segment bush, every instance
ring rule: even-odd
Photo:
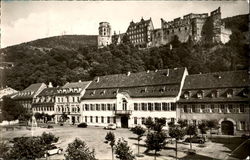
[[[76,127],[83,128],[87,128],[88,125],[85,123],[81,123]]]
[[[48,125],[47,128],[50,129],[50,128],[54,128],[52,125]]]

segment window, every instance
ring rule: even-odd
[[[185,104],[183,108],[185,113],[187,113],[188,112],[187,105],[186,106]]]
[[[210,104],[212,105],[210,106],[213,113],[215,112],[215,109],[214,104]]]
[[[194,103],[191,107],[193,113],[195,113],[196,112]]]
[[[149,111],[153,111],[153,104],[152,103],[148,103],[148,109]]]
[[[88,111],[89,109],[89,104],[85,104],[85,110]]]
[[[113,110],[116,110],[116,104],[113,104]]]
[[[142,124],[145,124],[146,119],[144,118],[146,117],[142,117]]]
[[[205,109],[205,105],[201,105],[201,109],[204,110]]]
[[[137,117],[134,117],[134,124],[137,124]]]
[[[224,104],[220,104],[220,108],[221,112],[224,112],[225,108]]]
[[[229,104],[228,107],[229,112],[232,113],[233,111],[233,105],[231,104]]]
[[[109,110],[110,112],[111,108],[111,104],[107,104],[107,110]]]
[[[202,99],[203,97],[203,92],[201,91],[200,90],[197,94],[197,98]]]
[[[145,103],[141,103],[142,109],[143,111],[147,111],[147,104]]]
[[[101,107],[104,112],[106,109],[106,108],[105,104],[101,104]]]
[[[245,121],[240,121],[240,130],[245,130]]]
[[[116,117],[113,117],[113,123],[116,123]]]
[[[101,119],[101,123],[104,123],[104,117],[102,115]]]
[[[176,104],[175,103],[171,103],[171,111],[176,111]]]
[[[240,104],[240,113],[244,113],[244,104]]]
[[[95,110],[94,104],[90,104],[90,107],[92,111]]]
[[[162,103],[162,110],[167,111],[169,111],[169,103]]]
[[[189,92],[185,92],[184,94],[184,98],[187,99],[189,98]]]
[[[87,122],[87,116],[85,116],[85,122]]]
[[[75,101],[75,97],[72,97],[73,101],[74,103]]]
[[[96,116],[96,123],[98,123],[98,116]]]
[[[196,125],[197,124],[197,120],[193,120],[193,125]]]
[[[100,109],[100,104],[96,104],[96,110],[99,111]]]
[[[138,108],[138,103],[134,103],[134,110],[136,110],[137,112]]]
[[[93,117],[91,115],[90,117],[90,121],[92,124],[93,120]]]
[[[161,103],[155,103],[155,110],[157,111],[161,111]]]
[[[110,117],[107,117],[107,123],[110,123]]]
[[[124,98],[122,102],[123,110],[127,110],[127,102]]]
[[[175,118],[171,118],[171,122],[175,123],[173,122],[175,122]]]

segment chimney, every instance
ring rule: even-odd
[[[53,88],[53,86],[51,82],[49,82],[48,88]]]
[[[127,76],[130,76],[131,72],[129,70],[127,73]]]

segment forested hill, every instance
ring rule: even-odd
[[[97,36],[83,36],[73,35],[52,37],[33,41],[1,49],[1,53],[4,53],[1,58],[5,61],[15,62],[15,67],[11,69],[5,70],[5,76],[3,80],[4,84],[19,90],[23,89],[32,83],[41,82],[52,82],[54,86],[66,84],[66,82],[82,80],[92,80],[94,76],[110,74],[125,73],[128,71],[134,72],[167,68],[182,67],[188,67],[189,74],[196,73],[201,73],[242,69],[247,69],[248,65],[248,44],[245,35],[243,26],[249,22],[241,21],[241,24],[234,25],[228,18],[225,22],[229,27],[234,28],[230,42],[226,44],[198,44],[194,45],[192,42],[184,43],[180,43],[176,37],[171,43],[173,47],[171,51],[168,44],[158,48],[153,48],[140,50],[132,46],[129,42],[116,46],[112,45],[106,48],[100,49],[96,48],[97,41]]]

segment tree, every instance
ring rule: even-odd
[[[84,141],[81,140],[77,138],[71,143],[67,145],[69,146],[67,147],[65,156],[66,160],[98,160],[95,157],[94,150],[90,151],[90,150]]]
[[[137,126],[131,129],[131,131],[139,137],[137,137],[138,145],[138,156],[140,154],[139,149],[139,143],[142,138],[141,138],[145,132],[145,129],[140,126]]]
[[[59,137],[54,137],[56,136],[51,133],[49,133],[43,132],[41,136],[42,141],[47,145],[50,145],[52,143],[56,143],[58,141]]]
[[[152,128],[154,131],[161,132],[164,125],[165,127],[166,123],[166,119],[164,118],[160,118],[158,119],[152,124]]]
[[[186,129],[187,136],[188,134],[190,137],[190,149],[192,149],[192,141],[191,137],[192,135],[196,135],[197,133],[197,129],[195,125],[188,125]]]
[[[177,123],[179,124],[181,128],[184,128],[188,126],[187,122],[181,119],[179,119]]]
[[[210,129],[210,135],[212,139],[212,129],[214,128],[218,128],[218,121],[216,120],[208,120],[206,123],[208,128]]]
[[[205,137],[203,135],[206,134],[208,129],[206,124],[207,123],[203,122],[199,124],[198,123],[198,128],[199,128],[202,135],[202,137]]]
[[[154,123],[151,117],[147,117],[149,118],[146,118],[146,120],[144,124],[148,129],[148,131],[151,129]]]
[[[63,123],[67,121],[69,118],[65,112],[63,112],[61,116],[61,119]]]
[[[170,127],[169,132],[169,136],[176,139],[176,159],[177,157],[177,150],[178,152],[177,147],[178,140],[179,140],[185,136],[185,130],[180,127],[175,125],[175,126]]]
[[[114,133],[110,132],[107,133],[105,138],[106,142],[109,142],[110,147],[111,145],[112,156],[112,160],[114,159],[114,155],[113,157],[114,153],[114,149],[115,141],[115,137]]]
[[[2,110],[3,120],[12,121],[12,120],[16,120],[18,119],[20,115],[22,115],[27,112],[26,111],[25,108],[21,105],[20,105],[14,101],[14,100],[9,97],[4,96],[3,99],[3,104],[1,110]]]
[[[116,145],[115,146],[115,153],[117,158],[121,160],[134,160],[135,158],[135,156],[133,154],[131,149],[128,145],[127,141],[126,141],[123,139],[119,139]]]
[[[8,153],[9,155],[10,148],[6,142],[0,142],[0,160],[2,158],[4,160],[8,158]]]
[[[146,140],[145,139],[146,145],[148,150],[154,150],[154,159],[156,159],[156,156],[157,152],[161,151],[165,146],[166,145],[166,141],[165,141],[167,137],[166,133],[164,132],[150,132],[152,133],[148,133]]]

